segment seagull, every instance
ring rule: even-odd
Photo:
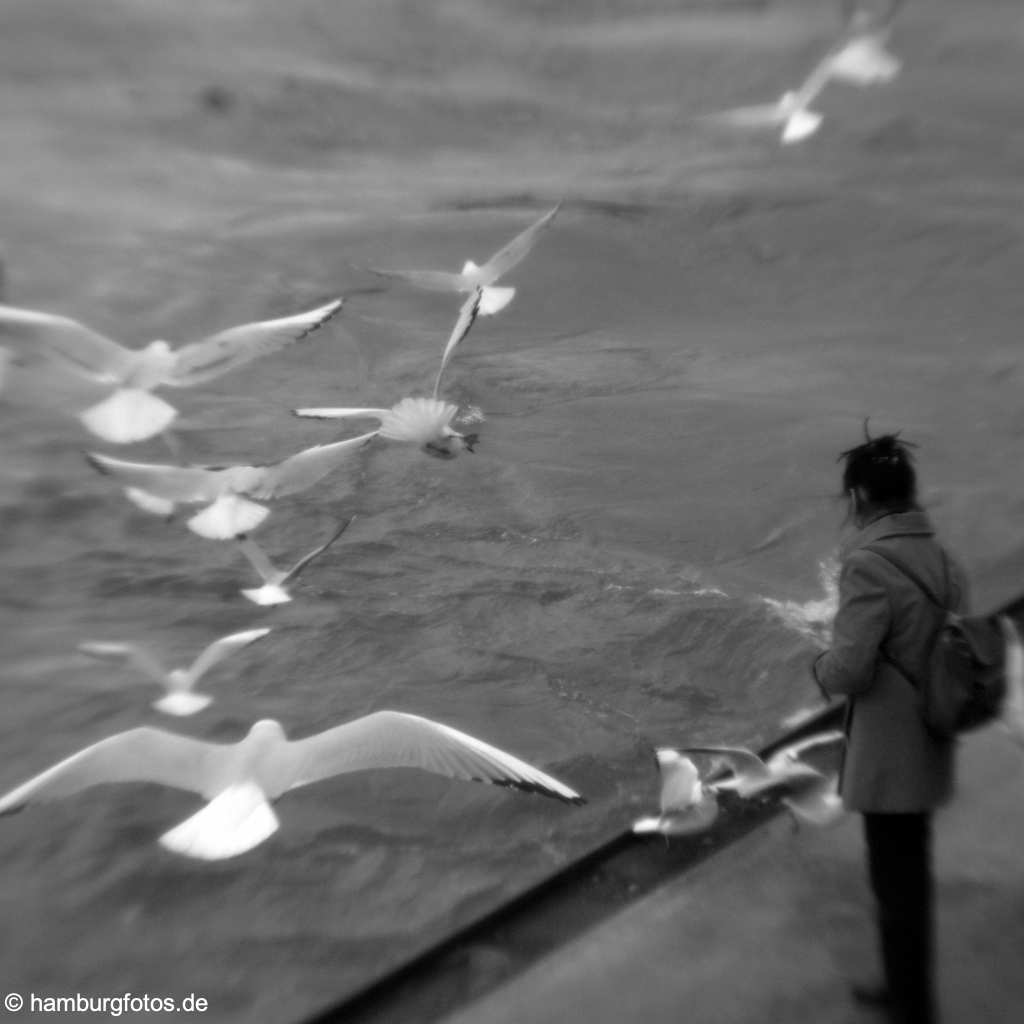
[[[166,688],[168,694],[152,704],[155,708],[171,715],[182,716],[192,715],[209,705],[213,699],[209,696],[192,692],[195,685],[212,668],[234,652],[240,650],[268,634],[271,628],[258,628],[225,636],[208,645],[196,658],[188,668],[175,668],[168,671],[147,649],[134,644],[99,642],[86,642],[78,646],[79,651],[97,659],[121,663],[127,662],[152,680]]]
[[[576,804],[585,802],[575,791],[516,757],[452,727],[412,714],[384,709],[300,740],[289,741],[277,720],[261,720],[254,724],[245,738],[234,744],[208,743],[152,727],[135,728],[104,739],[71,756],[0,797],[0,815],[19,811],[28,804],[72,796],[94,785],[107,783],[150,782],[194,792],[208,801],[201,810],[160,837],[161,846],[179,854],[205,860],[219,860],[245,853],[276,832],[280,824],[270,804],[285,792],[344,773],[379,768],[416,768],[453,778],[513,787]]]
[[[999,621],[1003,631],[1006,643],[1005,670],[1007,689],[1000,718],[1003,727],[1017,743],[1024,746],[1024,643],[1014,622],[1009,616],[1001,615]]]
[[[637,834],[659,833],[666,836],[675,836],[700,832],[710,827],[718,816],[718,803],[715,793],[702,784],[699,773],[693,761],[676,750],[669,748],[659,748],[655,753],[661,776],[660,815],[639,818],[632,826],[632,831]]]
[[[823,116],[810,106],[832,79],[862,86],[891,81],[900,72],[901,64],[886,48],[889,32],[888,24],[880,26],[854,18],[846,35],[817,63],[800,87],[785,93],[776,103],[740,107],[710,115],[707,119],[741,128],[782,128],[781,142],[788,145],[802,141],[815,133],[823,122]]]
[[[714,755],[731,770],[732,775],[724,780],[711,783],[708,788],[716,792],[732,791],[742,798],[755,797],[771,789],[822,778],[822,773],[800,759],[802,754],[811,749],[845,740],[845,735],[839,729],[813,735],[801,741],[782,748],[765,761],[748,749],[728,746],[705,746],[684,748],[682,752]]]
[[[838,773],[835,772],[807,783],[781,799],[782,803],[792,815],[795,830],[804,825],[821,828],[829,827],[839,822],[845,815],[845,809],[838,791]]]
[[[208,381],[262,356],[274,353],[309,336],[338,313],[344,301],[338,298],[328,304],[294,316],[236,326],[173,350],[165,340],[154,340],[142,349],[130,349],[72,319],[64,316],[15,307],[0,305],[0,329],[25,334],[40,343],[51,362],[84,378],[114,388],[112,394],[81,412],[79,418],[92,433],[112,443],[127,443],[144,440],[166,430],[178,414],[172,406],[150,392],[159,386],[188,387]]]
[[[382,276],[400,279],[422,289],[446,292],[471,292],[479,288],[482,293],[480,315],[492,315],[507,306],[517,290],[513,287],[493,287],[496,282],[522,261],[534,246],[540,236],[552,223],[561,205],[559,203],[492,256],[481,267],[468,260],[460,273],[423,270],[390,270],[374,269],[373,272]]]
[[[353,516],[343,522],[329,539],[315,548],[300,559],[289,569],[285,571],[277,569],[272,563],[264,550],[254,541],[243,533],[235,538],[241,550],[263,581],[263,587],[241,590],[242,594],[257,605],[265,606],[290,602],[292,598],[284,587],[287,582],[297,577],[302,570],[336,541],[352,522]]]
[[[484,289],[477,287],[463,305],[442,355],[431,398],[407,396],[390,408],[305,408],[291,410],[297,417],[322,419],[375,418],[380,422],[379,435],[388,439],[416,444],[429,454],[441,458],[454,458],[460,449],[472,452],[479,439],[477,433],[465,434],[456,431],[451,425],[458,412],[457,406],[439,397],[444,372],[455,349],[469,332],[480,311]]]
[[[353,438],[305,449],[277,462],[263,465],[236,465],[213,467],[167,465],[128,462],[97,453],[85,453],[86,460],[100,473],[114,478],[137,505],[154,514],[170,515],[178,504],[201,504],[207,506],[187,521],[188,527],[200,536],[210,539],[231,539],[255,529],[269,513],[266,507],[248,499],[272,499],[306,490],[336,469],[353,459],[357,452],[377,435],[377,430]]]

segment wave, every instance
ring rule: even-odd
[[[790,628],[800,634],[826,645],[831,642],[832,625],[838,606],[838,585],[840,566],[836,556],[831,556],[819,562],[819,579],[824,595],[802,602],[762,597],[762,601]]]

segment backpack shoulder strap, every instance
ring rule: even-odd
[[[939,600],[931,588],[927,586],[917,574],[899,558],[872,545],[868,545],[863,550],[870,551],[890,564],[917,586],[933,605],[945,611],[950,611],[947,603]],[[948,562],[944,550],[939,548],[942,555],[944,574],[947,584],[947,593],[949,589],[949,573]]]
[[[872,545],[867,545],[863,549],[871,552],[888,563],[913,583],[923,593],[930,603],[945,614],[949,613],[949,606],[937,598],[934,593],[912,569],[896,556],[887,553]],[[885,642],[879,647],[880,655],[917,689],[921,689],[920,682],[887,650]],[[940,546],[940,551],[942,555],[947,594],[949,590],[949,569],[945,552]]]

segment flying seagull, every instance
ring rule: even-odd
[[[781,128],[781,143],[789,145],[802,141],[815,133],[823,122],[823,116],[810,106],[831,81],[836,80],[863,86],[891,81],[899,72],[901,64],[886,48],[889,31],[888,26],[867,25],[855,20],[848,32],[818,63],[799,87],[786,93],[775,103],[740,107],[709,115],[707,119],[723,124],[741,128]]]
[[[480,315],[489,315],[499,312],[512,300],[516,291],[515,287],[494,287],[495,283],[522,261],[535,245],[540,236],[552,223],[560,207],[559,203],[493,255],[481,267],[468,260],[460,273],[425,270],[391,270],[373,269],[376,274],[403,280],[421,289],[446,292],[471,292],[479,288],[482,293]]]
[[[193,688],[208,671],[230,655],[269,634],[270,628],[258,628],[225,636],[208,645],[187,668],[175,668],[168,671],[146,648],[133,644],[101,642],[86,642],[78,646],[79,651],[100,660],[127,663],[167,690],[166,696],[154,702],[153,707],[171,715],[184,716],[194,714],[209,705],[212,700],[210,696],[193,692]]]
[[[144,440],[164,431],[178,415],[176,409],[150,392],[161,386],[188,387],[208,381],[260,357],[278,351],[309,336],[336,315],[344,304],[341,298],[299,315],[237,326],[173,350],[166,341],[156,339],[141,349],[130,349],[66,316],[0,305],[0,329],[27,336],[38,343],[52,362],[84,378],[115,389],[108,397],[81,413],[79,418],[91,432],[110,442],[125,443]]]
[[[15,813],[31,803],[72,796],[92,786],[107,783],[150,782],[194,792],[208,802],[201,810],[159,838],[162,846],[182,855],[214,861],[246,853],[273,834],[280,824],[270,804],[289,790],[345,773],[378,768],[416,768],[449,777],[513,787],[576,804],[584,802],[572,789],[514,756],[444,724],[410,714],[385,709],[306,738],[290,742],[278,721],[259,720],[242,740],[232,744],[208,743],[147,726],[122,732],[83,749],[0,797],[0,814]]]
[[[672,748],[658,748],[656,755],[661,777],[660,815],[639,818],[632,826],[633,832],[639,834],[659,833],[668,836],[691,834],[703,831],[710,827],[718,816],[718,802],[714,792],[703,785],[697,768],[692,760]]]
[[[86,460],[99,472],[116,480],[136,504],[150,512],[170,515],[178,504],[201,504],[207,506],[187,521],[189,528],[198,535],[211,539],[231,539],[255,529],[269,513],[267,508],[249,499],[272,499],[307,490],[333,471],[352,460],[361,448],[370,442],[379,432],[373,431],[353,438],[305,449],[278,462],[261,465],[236,465],[216,467],[184,466],[127,462],[97,453],[85,453]]]
[[[353,516],[343,522],[336,530],[331,537],[305,555],[287,570],[280,570],[275,567],[261,546],[244,534],[235,537],[241,550],[263,581],[263,585],[258,588],[242,589],[241,593],[252,602],[265,606],[290,602],[292,599],[284,585],[297,577],[307,565],[325,551],[338,539],[351,523]]]
[[[451,425],[458,412],[458,407],[439,398],[443,375],[453,352],[469,332],[480,310],[483,289],[477,287],[464,303],[442,354],[441,362],[431,398],[407,396],[390,408],[305,408],[292,410],[294,415],[304,418],[328,419],[369,418],[379,420],[379,436],[392,440],[414,443],[429,454],[443,458],[453,458],[459,450],[473,451],[478,439],[478,434],[463,434],[455,430]]]
[[[805,825],[820,828],[828,827],[839,822],[845,815],[845,809],[838,791],[838,773],[834,772],[826,776],[808,780],[806,784],[800,784],[780,801],[792,815],[795,828]]]
[[[808,750],[842,741],[846,738],[841,730],[834,730],[816,734],[781,749],[765,761],[749,749],[729,746],[699,746],[683,748],[682,753],[712,755],[731,771],[730,777],[707,784],[715,792],[731,791],[743,798],[752,798],[774,788],[795,785],[822,778],[823,774],[800,758]]]

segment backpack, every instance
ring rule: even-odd
[[[1001,713],[1007,690],[1005,635],[996,615],[961,616],[940,601],[915,573],[897,557],[869,545],[868,549],[889,563],[912,582],[942,614],[931,648],[925,677],[919,681],[882,647],[881,655],[919,691],[922,718],[931,733],[939,738],[949,738],[992,722]],[[944,551],[943,558],[948,577],[948,565]]]

